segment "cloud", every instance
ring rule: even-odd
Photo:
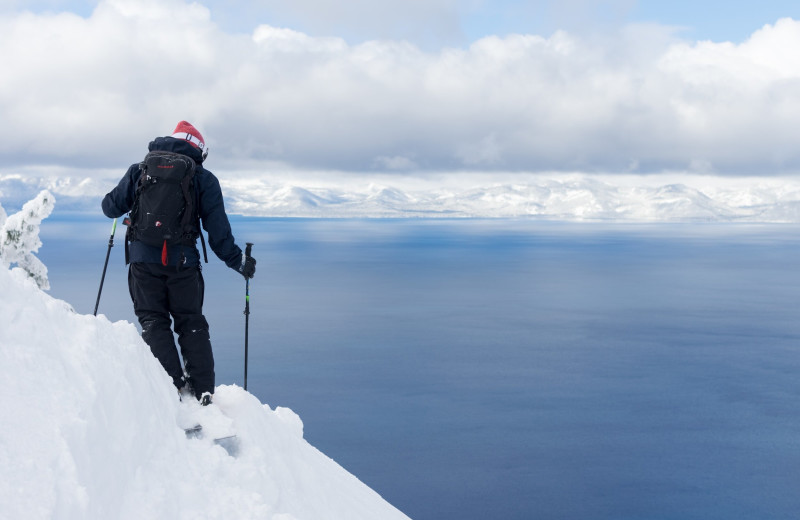
[[[260,0],[249,10],[261,13],[262,17],[289,23],[315,35],[338,35],[350,42],[377,39],[407,40],[426,43],[456,42],[461,39],[460,16],[466,4],[472,4],[475,0],[349,0],[345,2],[335,2],[316,0]],[[218,2],[222,6],[230,2]]]
[[[682,41],[667,27],[629,25],[611,35],[583,38],[561,31],[549,36],[519,35],[485,37],[468,46],[426,51],[403,40],[373,40],[354,45],[339,37],[313,37],[294,29],[261,25],[250,34],[225,32],[216,24],[214,11],[199,4],[173,0],[105,0],[90,15],[17,13],[0,19],[0,109],[5,117],[0,129],[0,160],[7,166],[54,165],[85,169],[121,167],[140,159],[150,138],[170,133],[176,122],[184,118],[196,124],[208,139],[211,169],[255,171],[280,164],[285,169],[368,171],[528,171],[641,172],[680,171],[725,174],[774,174],[798,171],[800,160],[797,138],[800,119],[800,58],[791,50],[800,47],[800,22],[784,19],[759,29],[743,44]],[[446,10],[450,3],[441,0],[436,8]]]

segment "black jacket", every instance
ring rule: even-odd
[[[149,144],[149,151],[166,151],[180,153],[191,157],[197,163],[197,169],[194,179],[199,201],[198,208],[203,229],[207,232],[209,245],[214,253],[231,268],[238,269],[242,261],[242,250],[236,245],[225,209],[221,190],[218,179],[208,170],[202,167],[203,156],[199,150],[186,141],[170,137],[158,137]],[[102,206],[103,213],[110,218],[117,218],[129,212],[132,207],[140,174],[139,163],[131,165],[116,187],[103,198]],[[139,241],[131,241],[129,248],[130,262],[161,263],[161,249],[147,245]],[[168,250],[168,265],[177,266],[182,258],[186,258],[184,266],[199,265],[200,257],[195,241],[194,246],[178,245],[171,246]]]

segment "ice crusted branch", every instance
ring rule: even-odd
[[[21,211],[8,217],[0,205],[0,263],[5,269],[15,264],[32,278],[41,289],[49,289],[49,281],[47,277],[47,267],[32,253],[37,252],[41,244],[39,237],[40,225],[43,219],[50,215],[55,205],[55,199],[49,191],[43,190],[35,198],[24,205]]]

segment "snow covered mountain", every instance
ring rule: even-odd
[[[344,218],[529,218],[572,221],[674,222],[678,221],[759,222],[800,222],[800,181],[790,178],[733,178],[681,174],[644,176],[568,174],[539,175],[529,174],[435,174],[416,176],[331,173],[252,173],[243,175],[218,171],[229,213],[267,217]],[[44,188],[59,196],[62,209],[99,212],[99,199],[116,184],[118,178],[103,180],[85,178],[72,172],[56,176],[0,175],[0,196],[5,200],[27,200]]]
[[[0,519],[139,519],[244,519],[299,520],[308,519],[371,520],[408,518],[376,493],[304,440],[302,420],[288,408],[271,408],[237,386],[219,386],[209,412],[224,417],[239,440],[239,454],[234,458],[209,438],[189,439],[179,425],[188,404],[179,402],[175,387],[130,322],[110,322],[103,316],[79,315],[66,303],[43,292],[21,258],[13,259],[5,248],[7,256],[0,257],[0,379],[2,385],[0,443]],[[15,218],[0,211],[0,228]],[[44,195],[31,211],[53,201]],[[25,232],[38,234],[38,226],[27,226]],[[20,264],[9,271],[12,260]]]
[[[387,183],[354,184],[314,181],[299,186],[288,181],[248,180],[222,180],[231,211],[251,216],[390,218],[424,217],[477,218],[533,218],[570,221],[589,220],[640,222],[711,221],[800,222],[800,183],[779,179],[714,179],[690,178],[683,182],[659,183],[660,178],[620,179],[601,180],[583,175],[546,178],[526,176],[495,183],[486,178],[465,177],[461,182],[434,180],[408,182],[402,178],[383,180]]]

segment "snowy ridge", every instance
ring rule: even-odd
[[[672,222],[684,221],[753,222],[800,222],[800,180],[790,177],[740,178],[682,174],[638,175],[538,174],[479,174],[475,173],[402,175],[357,174],[337,172],[247,173],[218,171],[229,213],[266,217],[342,218],[530,218],[571,221]],[[19,203],[28,200],[45,188],[58,197],[62,210],[99,212],[99,199],[116,185],[120,178],[89,179],[70,171],[57,175],[38,176],[0,175],[0,199]]]
[[[654,221],[695,221],[800,222],[800,183],[778,179],[761,180],[715,179],[711,181],[695,179],[693,184],[679,182],[657,185],[658,179],[641,178],[638,185],[627,178],[621,182],[599,180],[590,176],[577,175],[558,178],[521,178],[516,182],[501,183],[486,181],[482,184],[467,177],[463,183],[430,181],[403,186],[403,179],[379,183],[333,185],[323,182],[304,186],[266,181],[222,181],[233,212],[254,216],[313,217],[403,218],[407,217],[506,218],[528,217],[558,220]]]
[[[103,316],[77,315],[69,305],[42,292],[22,269],[0,271],[0,381],[4,382],[0,410],[4,423],[0,431],[0,505],[0,517],[11,519],[174,519],[178,518],[298,520],[305,519],[401,519],[408,518],[302,438],[302,422],[290,409],[271,409],[237,386],[218,386],[215,402],[231,420],[240,440],[240,455],[234,459],[213,443],[187,438],[176,422],[180,406],[174,386],[130,322],[111,323]]]

